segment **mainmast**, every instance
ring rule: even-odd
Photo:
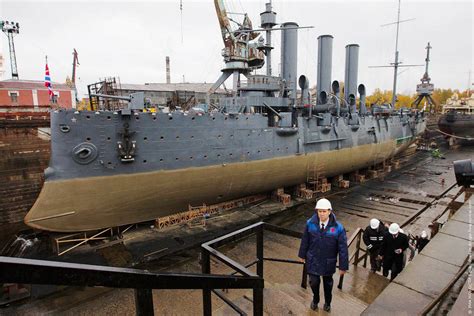
[[[394,66],[394,73],[393,88],[392,101],[391,103],[394,108],[395,106],[396,98],[397,78],[398,69],[399,63],[398,59],[399,55],[398,46],[399,31],[400,19],[400,12],[401,0],[399,0],[398,4],[398,8],[397,23],[396,21],[397,27],[396,34],[395,55],[395,59],[393,64]]]

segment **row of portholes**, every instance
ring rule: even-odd
[[[107,120],[111,120],[112,118],[111,116],[107,116]],[[92,116],[88,115],[87,114],[86,119],[90,119],[91,117]],[[171,116],[169,116],[168,120],[172,120],[174,118]],[[136,116],[135,119],[138,120],[141,118],[138,116]],[[192,115],[191,120],[195,120],[195,116],[193,116]],[[153,120],[155,120],[158,118],[155,116],[153,116]],[[228,117],[226,116],[225,115],[224,120],[228,120]],[[240,118],[237,116],[234,118],[237,120]],[[212,117],[212,120],[215,120],[216,118],[217,117]],[[248,117],[244,118],[247,120],[250,118]]]
[[[224,155],[218,154],[217,153],[217,158],[220,158]],[[194,157],[190,155],[189,160],[194,160]],[[204,155],[203,158],[204,159],[208,159],[208,155]],[[162,162],[166,161],[162,158],[158,160],[160,161],[158,162]],[[179,161],[181,159],[177,157],[176,156],[175,161]],[[247,151],[247,156],[250,156],[251,152]],[[233,153],[229,153],[229,157],[233,157]],[[112,162],[109,161],[107,164],[110,166],[111,164],[112,166]],[[256,152],[259,154],[263,151],[259,150]],[[146,160],[141,161],[144,163],[145,163],[149,162]],[[271,152],[271,149],[267,149],[267,152]],[[275,150],[279,151],[282,149],[278,148]],[[286,147],[284,148],[287,150],[290,148]]]
[[[90,142],[92,138],[88,137],[87,136],[86,141]],[[164,140],[165,139],[164,136],[160,136],[160,140]],[[146,141],[148,140],[148,137],[143,137],[143,140]],[[223,135],[218,135],[217,138],[219,138],[219,139],[223,137]],[[231,138],[234,138],[234,135],[232,134],[228,136]],[[110,141],[111,139],[111,137],[107,137],[107,141]],[[176,139],[180,139],[180,135],[176,136]],[[194,136],[192,135],[191,134],[190,139],[194,139]],[[250,136],[252,134],[247,134],[247,136]],[[258,136],[262,135],[260,134],[256,135]]]
[[[220,158],[224,156],[220,154],[217,154],[217,158]],[[205,159],[208,159],[208,155],[205,155],[201,158]],[[177,157],[173,160],[176,161],[183,160]],[[190,155],[189,160],[194,160],[194,157]],[[162,158],[158,160],[160,161],[158,162],[162,162],[166,161]],[[246,156],[250,156],[251,152],[248,151],[246,154],[248,155]],[[227,156],[232,157],[233,155],[233,153],[229,153],[229,155]],[[257,151],[258,155],[259,154],[263,152],[260,150]],[[271,152],[271,149],[267,149],[267,152]],[[147,163],[147,160],[143,160],[143,163]],[[275,150],[279,151],[282,149],[278,148]],[[288,147],[285,147],[286,150],[288,150]]]

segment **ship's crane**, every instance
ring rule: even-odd
[[[12,79],[16,79],[17,80],[19,79],[17,65],[16,60],[16,56],[13,38],[15,34],[19,34],[19,24],[18,22],[0,21],[0,25],[2,32],[3,32],[7,35],[9,43],[9,49],[10,53],[11,65]]]
[[[246,13],[231,13],[226,10],[223,0],[214,0],[215,7],[219,23],[224,44],[224,48],[222,54],[224,58],[225,66],[220,77],[208,92],[208,96],[214,92],[220,85],[224,83],[229,76],[233,74],[234,84],[233,89],[234,95],[237,91],[240,74],[248,75],[254,69],[261,68],[264,64],[265,55],[262,49],[264,47],[263,38],[261,38],[257,41],[253,41],[259,36],[259,32],[254,31],[252,27],[252,22]],[[236,15],[244,15],[243,22],[236,21],[227,15],[229,14]],[[237,27],[233,28],[231,23],[236,24]]]

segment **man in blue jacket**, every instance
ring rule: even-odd
[[[341,277],[348,269],[348,252],[346,232],[342,224],[336,221],[335,215],[331,212],[332,208],[330,201],[326,199],[319,199],[315,208],[316,213],[307,222],[298,255],[302,262],[305,262],[310,279],[310,285],[314,296],[310,306],[312,310],[316,310],[320,299],[319,295],[320,281],[322,276],[324,291],[325,303],[323,308],[325,312],[329,312],[331,307],[333,280],[333,275],[336,271],[336,266],[337,256],[339,253],[339,268]]]

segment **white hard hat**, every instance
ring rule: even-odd
[[[332,207],[330,201],[324,198],[323,198],[319,200],[318,200],[316,204],[315,209],[323,209],[332,210]]]
[[[393,235],[398,234],[400,230],[400,228],[398,224],[396,223],[392,223],[389,227],[389,233]]]
[[[380,221],[378,219],[374,218],[370,220],[370,227],[373,229],[377,229],[379,227]]]
[[[421,236],[423,238],[427,238],[427,234],[426,231],[422,231]]]

